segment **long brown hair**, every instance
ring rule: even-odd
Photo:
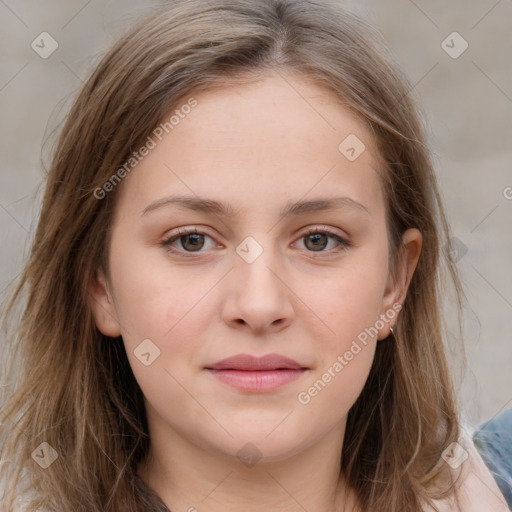
[[[416,512],[433,497],[443,472],[442,451],[459,436],[458,416],[446,360],[441,300],[447,280],[453,284],[459,313],[463,293],[449,249],[449,231],[421,119],[410,93],[412,87],[388,57],[374,32],[360,19],[341,8],[338,2],[312,0],[182,0],[169,2],[122,37],[99,63],[81,89],[62,128],[47,177],[42,208],[30,256],[4,314],[8,322],[3,374],[6,397],[2,412],[1,448],[5,511],[12,512],[16,498],[26,490],[33,492],[34,505],[60,511],[89,512],[161,511],[162,502],[145,487],[136,472],[148,453],[149,439],[142,393],[131,371],[121,339],[108,339],[95,327],[87,290],[97,268],[107,267],[109,235],[118,186],[99,199],[97,191],[116,173],[170,112],[197,92],[225,83],[249,81],[265,70],[293,70],[331,91],[371,129],[382,161],[381,177],[385,192],[391,268],[395,270],[403,231],[414,226],[423,234],[423,249],[396,327],[395,341],[378,344],[373,366],[363,391],[349,413],[342,456],[342,470],[359,497],[364,511]],[[36,462],[37,452],[49,447],[56,451],[57,459],[44,470]],[[21,318],[14,320],[16,307],[21,306]]]

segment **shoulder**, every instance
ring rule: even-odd
[[[444,454],[445,462],[451,466],[450,470],[456,480],[455,491],[450,497],[442,500],[436,501],[435,505],[439,512],[480,512],[484,511],[503,512],[509,512],[508,505],[495,480],[474,445],[470,433],[466,430],[462,434],[459,440]],[[424,512],[432,512],[436,509],[427,507]]]

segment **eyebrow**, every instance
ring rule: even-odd
[[[204,198],[200,198],[196,196],[182,196],[176,195],[159,199],[151,203],[142,211],[141,216],[145,215],[152,211],[165,207],[176,205],[195,211],[213,214],[225,217],[233,217],[241,214],[240,209],[236,209],[231,205],[211,199]],[[304,215],[310,213],[322,211],[346,208],[353,209],[371,215],[367,207],[360,203],[348,197],[334,197],[330,198],[315,199],[306,201],[289,202],[284,205],[280,212],[280,217],[287,217]]]

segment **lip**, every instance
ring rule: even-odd
[[[260,357],[256,357],[249,354],[239,354],[219,361],[210,366],[206,369],[221,370],[231,370],[254,371],[289,369],[297,370],[305,368],[296,361],[281,355],[272,353]]]
[[[223,382],[241,391],[254,392],[268,392],[273,391],[301,377],[309,368],[303,366],[296,361],[278,354],[269,354],[261,357],[257,357],[247,354],[239,354],[219,361],[210,366],[204,367],[208,372]]]

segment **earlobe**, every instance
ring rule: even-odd
[[[111,337],[117,337],[121,335],[121,331],[114,302],[108,285],[104,270],[100,267],[96,272],[89,286],[89,294],[90,304],[97,327],[104,335]]]

